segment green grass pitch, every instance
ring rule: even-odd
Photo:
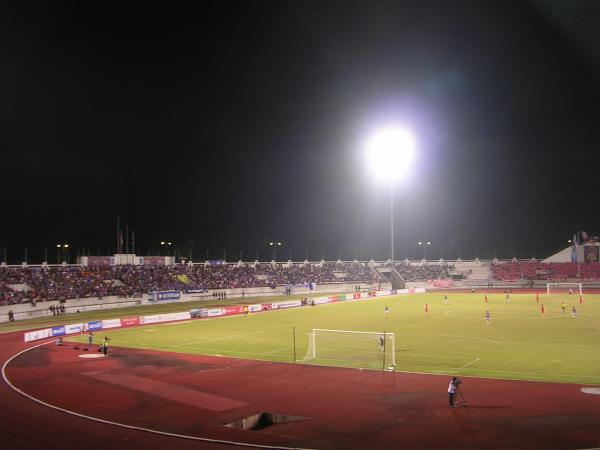
[[[488,294],[489,304],[484,303],[484,294],[477,293],[448,293],[448,305],[443,304],[443,294],[435,293],[388,297],[291,309],[237,316],[109,330],[96,333],[96,342],[105,335],[110,337],[113,346],[286,362],[294,362],[293,327],[295,331],[296,360],[302,360],[309,349],[309,332],[314,328],[395,333],[396,370],[403,371],[528,380],[551,381],[600,385],[600,295],[586,295],[582,306],[577,295],[541,295],[538,304],[534,294],[512,294],[510,303],[505,302],[505,294]],[[353,367],[382,368],[379,360],[367,361],[359,356],[339,358],[345,361],[313,361],[317,363]],[[339,355],[352,354],[353,339],[349,338],[340,344]],[[491,322],[486,324],[485,310],[490,310]],[[378,354],[377,341],[373,339],[373,353]],[[577,307],[577,318],[571,316],[572,306]],[[383,307],[387,304],[391,310],[386,318]],[[561,308],[562,300],[567,304],[566,313]],[[84,336],[73,340],[85,342]],[[543,302],[546,314],[540,313]],[[430,311],[425,313],[425,303]]]

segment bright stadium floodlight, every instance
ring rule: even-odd
[[[371,174],[375,180],[384,180],[389,183],[390,199],[390,228],[391,262],[393,267],[395,262],[394,253],[394,221],[393,198],[393,185],[396,180],[405,176],[408,172],[413,162],[415,151],[415,140],[412,134],[405,128],[393,126],[381,129],[372,136],[367,145],[367,150],[368,162]]]
[[[373,176],[377,178],[382,178],[392,181],[397,179],[406,174],[410,167],[414,158],[415,148],[415,143],[414,138],[410,132],[403,128],[393,127],[381,130],[373,135],[373,137],[369,140],[367,148],[369,164]]]

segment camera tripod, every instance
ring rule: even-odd
[[[454,404],[457,405],[461,405],[466,406],[467,404],[466,398],[464,396],[460,388],[458,387],[457,387],[455,395],[455,400]],[[460,401],[457,400],[460,398]]]

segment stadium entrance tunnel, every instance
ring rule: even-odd
[[[245,417],[224,425],[226,427],[254,431],[259,431],[274,425],[284,423],[300,421],[306,420],[310,420],[310,418],[299,416],[294,416],[285,414],[268,412],[260,412],[247,417]]]

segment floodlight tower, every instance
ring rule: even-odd
[[[270,241],[269,244],[269,246],[271,246],[273,251],[272,256],[272,260],[275,261],[276,261],[277,248],[281,246],[282,244],[282,242],[278,241]]]
[[[413,135],[406,129],[399,127],[391,127],[382,129],[373,135],[369,141],[367,147],[368,158],[371,172],[376,179],[382,179],[387,182],[389,186],[390,204],[390,252],[392,267],[395,261],[394,250],[394,185],[397,180],[405,176],[409,169],[413,160],[415,151],[415,141]]]

